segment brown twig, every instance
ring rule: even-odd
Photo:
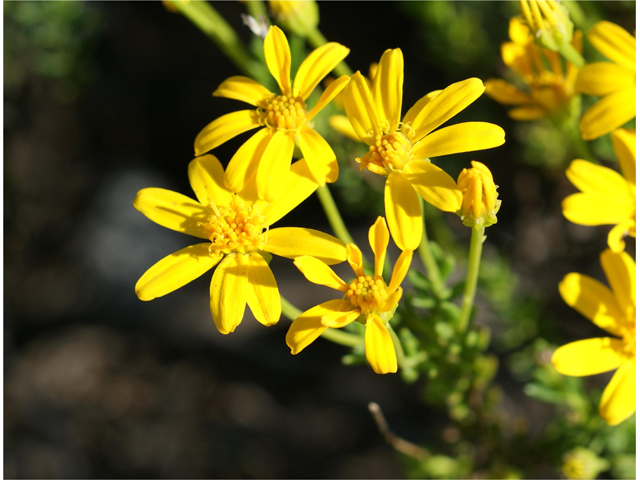
[[[405,440],[395,435],[389,428],[388,424],[380,407],[376,402],[370,402],[368,408],[376,423],[381,434],[385,441],[395,448],[398,451],[408,456],[421,461],[426,459],[431,455],[428,450]]]

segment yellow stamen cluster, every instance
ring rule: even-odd
[[[361,169],[366,168],[375,173],[383,175],[387,175],[395,171],[402,171],[409,162],[413,159],[412,143],[401,131],[383,135],[376,135],[374,144],[369,146],[369,152],[362,158],[357,158],[356,161],[362,164]]]
[[[217,207],[210,199],[210,205],[213,211],[206,222],[197,223],[208,233],[212,244],[209,248],[209,252],[226,254],[235,253],[249,253],[263,248],[265,241],[265,219],[256,207],[247,206],[239,197],[234,195],[228,207]]]
[[[458,187],[463,195],[462,207],[458,213],[462,218],[464,224],[471,227],[486,227],[492,225],[497,222],[496,214],[501,200],[497,200],[498,194],[497,189],[490,171],[486,166],[481,163],[476,161],[472,161],[472,168],[468,169],[463,169],[458,178]]]
[[[266,107],[260,111],[262,124],[277,130],[297,130],[304,122],[306,118],[306,107],[304,102],[300,97],[296,97],[284,95],[275,95],[266,102]]]
[[[378,275],[373,276],[367,275],[358,277],[352,281],[346,294],[349,301],[356,307],[360,308],[362,313],[366,315],[371,312],[378,312],[385,304],[388,298],[386,282]]]

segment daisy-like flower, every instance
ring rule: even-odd
[[[425,200],[443,211],[457,212],[461,205],[462,196],[453,178],[430,162],[429,158],[451,154],[492,148],[504,144],[504,130],[496,125],[483,122],[472,122],[457,124],[433,131],[472,103],[484,92],[485,88],[479,79],[473,78],[456,83],[441,91],[431,92],[416,102],[401,121],[403,74],[403,56],[400,49],[386,50],[381,58],[371,88],[359,71],[355,73],[343,96],[347,115],[358,137],[369,146],[369,152],[362,158],[357,160],[363,168],[387,177],[385,188],[385,211],[391,234],[395,242],[401,250],[415,250],[419,245],[422,233],[421,209],[418,194]]]
[[[311,255],[329,264],[341,263],[346,257],[346,249],[343,243],[331,236],[315,230],[289,227],[268,229],[272,225],[314,192],[317,186],[304,159],[294,163],[287,178],[283,195],[276,201],[268,204],[258,199],[255,184],[250,184],[237,195],[223,186],[223,167],[213,154],[195,158],[189,165],[189,179],[198,201],[172,191],[156,188],[143,189],[136,196],[133,206],[153,221],[163,226],[208,241],[179,250],[156,263],[136,282],[135,291],[140,299],[146,301],[168,294],[197,278],[217,265],[210,285],[210,309],[216,326],[222,334],[231,333],[240,324],[247,304],[257,320],[266,326],[276,324],[282,311],[277,284],[265,258],[266,252],[288,258],[294,258],[301,255]]]
[[[575,85],[578,72],[578,68],[570,62],[566,62],[565,69],[558,53],[537,46],[526,22],[520,17],[514,17],[510,20],[509,35],[511,42],[502,43],[501,52],[504,63],[521,77],[528,88],[528,93],[520,90],[514,86],[500,79],[490,79],[485,82],[486,94],[501,104],[516,106],[507,113],[512,119],[522,121],[535,120],[545,116],[553,117],[568,112],[571,100],[576,96]],[[576,31],[573,38],[573,46],[577,51],[581,51],[582,43],[582,32]]]
[[[305,101],[323,78],[335,68],[349,53],[349,49],[337,43],[328,43],[314,50],[301,64],[292,85],[290,78],[291,56],[289,45],[285,35],[278,27],[272,26],[264,40],[264,50],[267,67],[279,85],[281,93],[273,93],[257,82],[247,77],[235,76],[224,81],[212,95],[239,100],[254,105],[255,109],[243,110],[224,115],[207,125],[198,135],[195,141],[195,155],[201,155],[242,133],[259,127],[263,127],[242,145],[230,161],[225,172],[225,184],[232,192],[239,192],[256,175],[258,194],[261,199],[269,201],[277,199],[283,191],[294,149],[297,142],[317,184],[322,186],[327,182],[334,182],[338,176],[338,165],[335,154],[329,145],[312,127],[312,120],[349,82],[349,76],[340,77],[325,90],[314,107],[308,111]]]
[[[337,276],[333,270],[324,263],[310,256],[302,256],[295,259],[294,263],[309,281],[340,291],[344,294],[342,298],[325,302],[302,313],[292,324],[286,336],[286,341],[293,355],[299,353],[322,334],[328,328],[341,328],[354,321],[358,321],[366,326],[365,335],[365,351],[367,360],[376,373],[395,373],[397,369],[397,361],[394,346],[387,328],[388,321],[392,318],[402,294],[401,284],[409,268],[413,252],[409,250],[402,252],[394,267],[390,282],[387,286],[382,275],[387,246],[389,242],[389,232],[383,217],[379,217],[369,231],[369,241],[375,256],[374,276],[366,275],[363,265],[362,254],[355,244],[347,244],[347,258],[356,276],[349,284]]]
[[[636,117],[636,38],[617,25],[606,21],[600,21],[588,32],[587,37],[593,46],[603,55],[615,63],[597,62],[586,65],[579,72],[576,85],[577,91],[585,94],[603,97],[584,113],[580,122],[580,128],[583,140],[592,140],[611,132]]]
[[[636,409],[635,393],[636,389],[636,279],[635,262],[626,252],[617,254],[608,249],[601,254],[600,260],[611,289],[591,277],[575,273],[567,274],[559,286],[560,294],[568,305],[575,309],[601,328],[618,338],[607,337],[582,340],[565,345],[555,351],[552,358],[553,366],[562,374],[573,376],[584,376],[597,374],[618,369],[602,394],[599,410],[602,417],[611,425],[617,425],[634,413]]]
[[[627,235],[636,237],[636,134],[634,130],[618,129],[611,134],[614,148],[623,176],[609,168],[578,159],[572,162],[566,172],[568,179],[582,192],[568,196],[562,203],[563,214],[570,222],[590,226],[612,224],[616,226],[608,234],[608,245],[615,252],[621,252],[626,247],[623,238]]]

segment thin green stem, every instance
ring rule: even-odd
[[[567,43],[559,48],[558,52],[567,60],[572,63],[578,68],[584,67],[584,59],[580,53],[569,43]]]
[[[320,31],[319,31],[317,27],[310,31],[307,35],[307,39],[310,44],[315,48],[325,45],[328,41]],[[343,61],[334,68],[335,73],[341,76],[346,75],[351,76],[353,72],[346,63]]]
[[[346,244],[354,242],[343,220],[327,185],[319,187],[316,192],[324,210],[331,227],[335,234],[342,242]]]
[[[423,217],[423,229],[421,241],[418,248],[418,252],[429,279],[433,287],[434,292],[438,298],[442,298],[442,294],[445,287],[439,268],[431,250],[429,243],[426,224]],[[420,204],[423,211],[424,209],[424,201],[420,197]]]
[[[572,125],[570,128],[571,130],[570,134],[573,141],[572,141],[575,152],[580,158],[584,159],[596,164],[601,164],[592,154],[586,142],[583,140],[580,132],[576,125]]]
[[[478,278],[483,243],[485,238],[484,235],[485,227],[475,228],[472,227],[466,283],[461,306],[461,310],[458,327],[460,332],[465,332],[468,326],[475,296]]]
[[[324,338],[334,343],[349,347],[353,347],[363,344],[363,339],[361,336],[355,335],[334,329],[327,329],[320,335]],[[292,321],[299,317],[302,311],[289,302],[286,298],[281,295],[282,314],[287,318]]]

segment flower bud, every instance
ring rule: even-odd
[[[520,0],[522,12],[534,36],[536,43],[543,47],[553,51],[559,51],[564,47],[571,44],[574,26],[569,17],[567,9],[556,0]]]
[[[297,35],[306,36],[317,27],[319,20],[318,4],[312,0],[305,0],[301,1],[293,0],[289,1],[285,0],[269,0],[269,4],[277,23],[286,29]]]
[[[581,447],[577,447],[566,453],[563,457],[562,471],[565,477],[569,479],[588,479],[597,478],[600,473],[608,469],[610,466],[608,461],[599,457],[592,451],[586,448]]]
[[[490,171],[484,164],[476,161],[471,161],[472,168],[468,169],[463,169],[458,178],[457,185],[463,196],[461,209],[457,213],[461,218],[464,225],[478,228],[491,226],[497,222],[496,214],[500,207],[501,201],[497,199],[498,195],[497,189]]]

